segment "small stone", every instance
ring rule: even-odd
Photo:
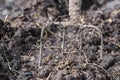
[[[2,15],[8,15],[9,14],[9,10],[5,9],[2,11]]]
[[[49,75],[50,71],[48,67],[44,67],[39,73],[40,78],[45,78]]]
[[[52,80],[65,80],[62,75],[61,73],[57,73],[55,76],[55,78],[54,76]]]
[[[0,18],[0,29],[4,24],[4,23]]]
[[[70,75],[66,75],[65,78],[67,80],[77,80],[77,79]]]

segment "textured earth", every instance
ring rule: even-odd
[[[94,29],[86,28],[82,30],[77,26],[68,26],[64,29],[62,25],[59,24],[57,25],[51,22],[58,21],[64,21],[68,20],[69,16],[68,5],[68,0],[0,0],[0,80],[120,80],[120,0],[82,0],[83,2],[81,8],[81,24],[93,25],[100,28],[103,36],[102,41],[103,39],[103,50],[102,54],[103,54],[102,60],[100,60],[101,46],[101,40],[100,33]],[[40,51],[40,40],[42,40],[42,54],[41,65],[38,69],[38,63]],[[41,38],[41,32],[43,27],[45,27],[43,35],[43,38]],[[80,40],[82,40],[82,44],[80,49]],[[82,34],[80,37],[80,32]],[[62,40],[64,36],[64,41]],[[47,27],[44,26],[47,25]]]

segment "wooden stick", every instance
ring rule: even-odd
[[[43,26],[41,31],[40,42],[40,47],[39,52],[39,56],[38,60],[39,58],[38,63],[38,68],[39,68],[41,64],[42,54],[43,43],[43,39],[44,29],[46,27]]]

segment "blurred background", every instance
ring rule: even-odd
[[[60,6],[61,3],[59,3],[63,1],[59,0],[33,0],[35,1],[31,0],[0,0],[0,19],[4,19],[5,16],[10,14],[12,12],[17,12],[15,11],[20,9],[18,8],[24,7],[22,6],[25,5],[26,5],[26,6],[24,6],[25,7],[28,5],[25,4],[27,3],[30,7],[30,4],[28,4],[32,2],[35,3],[33,2],[38,1],[42,2],[43,5],[43,2],[56,2],[57,5],[55,6]],[[83,4],[82,2],[81,11],[82,9],[84,13],[84,11],[89,11],[90,10],[91,12],[91,8],[93,10],[99,10],[97,9],[101,10],[105,10],[104,11],[111,9],[109,10],[113,10],[117,8],[115,7],[120,7],[119,4],[120,6],[120,0],[82,0]],[[69,0],[63,0],[65,1],[67,6],[69,5],[67,4]],[[58,3],[60,4],[57,4]]]
[[[11,9],[12,10],[14,2],[14,0],[0,0],[0,18],[4,18],[2,17],[5,16],[9,14],[10,14]]]

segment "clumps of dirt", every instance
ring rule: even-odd
[[[87,0],[83,0],[82,7],[83,12],[87,13],[82,15],[84,24],[92,24],[99,27],[101,30],[103,34],[103,57],[101,61],[99,61],[100,56],[99,56],[101,49],[100,50],[101,44],[101,40],[99,32],[93,29],[89,29],[79,30],[79,27],[72,26],[68,26],[64,29],[62,25],[59,25],[51,24],[45,28],[42,41],[43,41],[42,58],[41,65],[39,69],[37,68],[38,64],[38,58],[40,41],[41,30],[45,25],[46,22],[52,20],[52,21],[56,19],[57,17],[62,16],[56,21],[64,21],[65,17],[69,18],[68,17],[68,0],[62,0],[64,1],[58,0],[29,0],[25,2],[23,0],[19,1],[15,1],[14,5],[17,5],[17,8],[13,7],[13,14],[8,15],[7,21],[1,20],[0,21],[0,79],[3,80],[9,80],[13,79],[22,80],[33,80],[31,79],[38,80],[40,79],[45,80],[90,80],[94,79],[99,80],[99,79],[104,80],[119,80],[120,65],[120,20],[119,22],[120,16],[120,11],[114,6],[115,7],[113,8],[117,10],[99,11],[95,11],[100,8],[102,8],[108,3],[112,0],[104,0],[98,1],[89,0],[90,5],[86,6],[83,6],[89,3],[86,3]],[[80,32],[82,32],[82,47],[80,50]],[[65,36],[64,47],[62,51],[61,45],[62,47],[63,45],[63,36],[65,32]],[[20,5],[23,3],[23,6]]]
[[[38,62],[32,62],[35,60],[35,56],[31,56],[33,55],[37,55],[34,52],[39,48],[37,48],[39,45],[39,41],[41,32],[41,28],[40,28],[35,24],[29,24],[28,26],[24,26],[28,24],[26,23],[22,23],[24,24],[19,27],[12,27],[10,22],[5,22],[2,20],[0,20],[0,31],[1,29],[0,33],[1,37],[0,35],[0,47],[1,55],[0,55],[2,63],[0,63],[1,67],[3,73],[1,73],[1,80],[4,76],[13,77],[10,79],[28,79],[33,75],[31,71],[28,71],[27,71],[22,68],[27,68],[29,66],[34,68],[31,69],[34,69],[36,64],[34,64]],[[58,29],[56,27],[57,25],[52,24],[46,29],[45,30],[44,36],[49,37],[54,35],[50,34],[52,33],[54,34]],[[7,75],[10,74],[11,74],[12,71],[12,74],[18,75],[19,76],[15,76],[15,77],[11,75]],[[20,70],[23,69],[23,71],[23,72],[19,72],[19,70]],[[30,72],[30,74],[28,73]],[[23,74],[21,73],[25,73]],[[3,77],[2,76],[3,74]],[[5,77],[6,78],[8,77]]]

